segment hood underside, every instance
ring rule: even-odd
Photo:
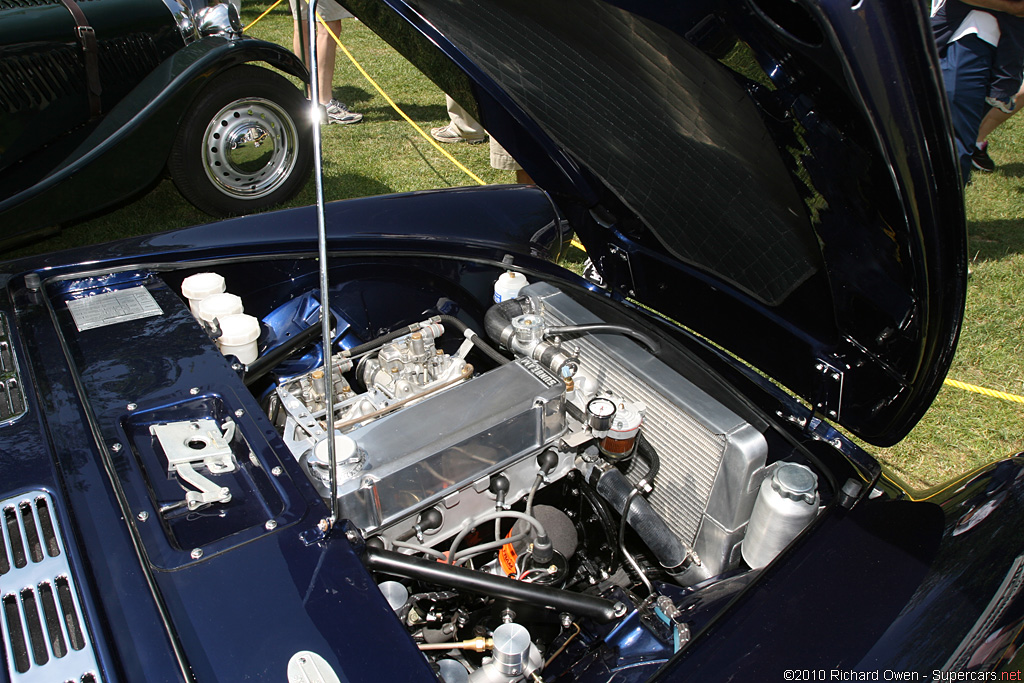
[[[947,113],[922,8],[912,3],[820,3],[784,0],[687,4],[577,0],[555,3],[425,0],[409,6],[397,0],[351,0],[352,9],[464,105],[561,204],[611,289],[699,332],[778,380],[830,418],[872,443],[886,445],[902,439],[931,403],[951,362],[962,315],[966,275],[964,216],[959,181],[948,137]]]

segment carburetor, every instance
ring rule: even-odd
[[[367,389],[376,389],[392,399],[403,399],[429,391],[437,385],[462,376],[467,363],[462,358],[446,354],[435,346],[435,340],[443,334],[445,328],[439,323],[424,323],[418,331],[408,334],[382,346],[378,354],[365,357],[356,370]]]

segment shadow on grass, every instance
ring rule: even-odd
[[[344,103],[353,111],[361,111],[358,107],[359,104],[371,101],[374,98],[375,94],[363,88],[350,85],[332,87],[332,97]]]
[[[968,223],[968,245],[969,255],[972,261],[998,261],[1011,254],[1024,253],[1024,219],[998,219],[992,220],[972,221]]]
[[[997,165],[996,173],[1003,176],[1017,178],[1024,177],[1024,163],[1020,162],[1014,162],[1010,163]]]
[[[395,191],[392,187],[376,180],[359,174],[349,173],[343,173],[336,175],[324,172],[324,188],[326,200],[330,201],[391,193]],[[311,180],[301,194],[296,199],[302,203],[311,204],[315,202],[315,183]]]
[[[396,103],[410,118],[417,122],[434,121],[448,121],[447,109],[442,98],[438,105],[431,105],[407,104],[400,102]],[[373,114],[375,120],[388,121],[404,121],[395,110],[389,106],[367,108],[366,111]]]

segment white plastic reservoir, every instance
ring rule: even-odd
[[[500,275],[494,285],[494,300],[496,303],[515,298],[519,293],[522,288],[529,284],[525,276],[515,272],[507,271]]]
[[[224,278],[219,274],[212,272],[205,272],[193,275],[183,279],[181,287],[182,295],[188,299],[193,316],[199,318],[199,305],[201,301],[208,297],[225,291],[226,287]]]
[[[252,363],[258,356],[257,340],[260,334],[260,326],[258,318],[245,314],[231,314],[218,319],[222,335],[217,340],[217,344],[223,354],[236,356],[241,363],[246,364]]]
[[[244,307],[241,298],[236,295],[225,292],[221,292],[207,297],[200,302],[198,310],[198,318],[207,323],[211,323],[215,319],[220,319],[229,315],[244,313]]]

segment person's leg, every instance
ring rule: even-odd
[[[985,100],[991,68],[991,63],[995,48],[972,34],[950,44],[940,62],[945,87],[951,110],[957,156],[959,160],[963,182],[968,182],[972,165],[971,160],[982,119],[987,107]]]
[[[1014,108],[1011,113],[1007,113],[996,107],[992,107],[984,117],[980,125],[977,140],[978,143],[986,142],[989,134],[1008,119],[1019,111],[1024,104],[1024,83],[1014,98]]]
[[[468,139],[482,139],[486,137],[486,131],[476,120],[469,116],[465,109],[457,103],[450,97],[446,95],[446,106],[451,123],[462,137]]]
[[[446,94],[446,105],[450,121],[448,125],[434,128],[430,131],[433,138],[439,142],[450,143],[467,142],[471,144],[481,143],[487,140],[487,134],[483,127],[449,96]]]
[[[516,183],[521,184],[534,184],[533,180],[527,172],[523,170],[516,160],[492,137],[490,139],[490,164],[493,169],[515,171]]]
[[[336,61],[337,45],[334,39],[321,24],[317,31],[317,48],[319,99],[321,104],[327,105],[333,97],[332,93],[334,72]],[[341,28],[341,19],[332,21],[325,21],[326,25],[334,35],[339,35]]]

